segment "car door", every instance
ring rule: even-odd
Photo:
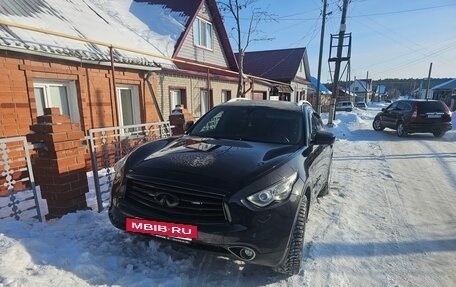
[[[324,186],[325,183],[328,176],[330,161],[331,163],[331,158],[332,148],[327,145],[314,145],[313,140],[317,132],[317,131],[324,130],[324,126],[322,121],[320,117],[317,113],[313,111],[309,116],[310,126],[310,143],[312,150],[307,159],[309,164],[309,170],[310,176],[312,180],[312,191],[316,196]]]
[[[395,129],[398,115],[398,105],[399,101],[393,103],[386,108],[381,115],[382,126]]]

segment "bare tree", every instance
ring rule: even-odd
[[[245,97],[246,89],[245,91],[243,83],[244,77],[244,53],[250,44],[257,41],[269,41],[274,38],[269,37],[259,29],[259,24],[266,21],[275,21],[275,14],[272,14],[255,5],[258,0],[219,0],[217,3],[221,12],[225,15],[231,15],[234,19],[234,27],[231,28],[231,32],[235,32],[235,36],[230,33],[230,36],[236,43],[238,51],[238,61],[239,69],[238,84],[237,97]],[[244,18],[246,21],[246,28],[242,25]]]

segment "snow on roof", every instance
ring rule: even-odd
[[[175,67],[171,60],[177,40],[185,29],[185,23],[188,17],[180,13],[173,12],[161,5],[151,5],[147,3],[139,3],[132,0],[40,0],[33,1],[18,0],[6,0],[0,2],[0,21],[20,25],[29,26],[82,39],[95,40],[91,43],[79,41],[58,36],[24,29],[10,25],[0,25],[0,49],[28,50],[40,53],[72,57],[83,60],[109,61],[109,48],[101,44],[112,45],[115,49],[114,57],[116,62],[146,66],[156,66]],[[126,48],[131,51],[127,51],[120,48]]]
[[[317,86],[319,83],[320,93],[330,95],[328,94],[332,94],[332,92],[324,85],[320,82],[318,82],[318,79],[314,77],[311,77],[311,82],[314,87],[318,87]]]
[[[456,89],[456,79],[453,79],[448,81],[433,87],[432,89],[435,90],[439,89],[442,90],[452,90]]]

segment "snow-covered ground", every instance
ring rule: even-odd
[[[335,148],[331,193],[312,207],[307,228],[303,272],[290,278],[272,273],[268,268],[245,264],[212,254],[124,233],[114,228],[109,222],[106,211],[100,213],[85,211],[67,215],[59,220],[45,222],[2,220],[0,224],[0,286],[449,286],[456,286],[456,130],[452,130],[441,139],[434,138],[431,134],[417,134],[399,139],[391,129],[376,133],[371,127],[372,119],[382,105],[377,105],[365,111],[359,110],[338,113],[333,131],[338,137]],[[456,114],[452,122],[456,127]]]

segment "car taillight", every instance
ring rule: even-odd
[[[445,113],[449,115],[451,118],[452,114],[452,113],[447,105],[444,103],[444,105]]]
[[[417,118],[417,105],[415,104],[413,108],[413,112],[411,118],[411,120],[416,120]]]

